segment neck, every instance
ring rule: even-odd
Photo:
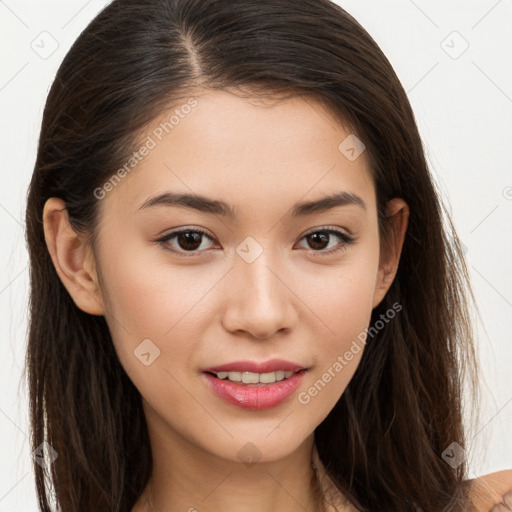
[[[131,512],[172,512],[176,511],[201,512],[216,512],[220,509],[224,512],[273,512],[277,509],[281,512],[295,512],[300,509],[309,512],[317,512],[321,511],[317,476],[312,464],[313,435],[309,436],[295,451],[283,459],[251,464],[240,461],[233,461],[218,457],[189,442],[175,433],[170,434],[168,427],[157,421],[148,421],[153,460],[153,471],[147,486]]]

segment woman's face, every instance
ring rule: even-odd
[[[142,396],[150,430],[157,424],[169,441],[236,462],[246,457],[272,461],[293,452],[319,425],[339,399],[359,364],[372,309],[385,293],[379,271],[379,243],[375,192],[363,146],[316,102],[299,98],[268,105],[224,92],[201,93],[154,122],[142,139],[141,149],[112,183],[97,193],[101,207],[100,237],[95,255],[105,306],[105,314],[120,361]],[[253,370],[244,380],[259,379],[256,370],[261,369],[263,382],[282,378],[281,370],[290,370],[282,361],[271,367],[249,367],[246,362],[262,363],[277,359],[304,369],[278,384],[232,384],[204,371],[233,363],[227,378],[239,379],[241,369]],[[331,196],[338,198],[321,206],[303,206]],[[171,195],[187,195],[173,205]],[[171,235],[186,228],[187,234]]]

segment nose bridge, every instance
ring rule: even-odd
[[[293,305],[291,301],[291,293],[283,282],[283,278],[279,274],[279,268],[283,267],[278,263],[272,250],[265,248],[252,237],[247,237],[236,249],[237,253],[231,278],[230,293],[225,314],[225,327],[230,330],[247,330],[256,338],[266,338],[283,328],[290,328],[293,317]]]

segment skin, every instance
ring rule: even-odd
[[[154,467],[150,485],[132,511],[143,512],[149,495],[154,510],[187,511],[262,512],[316,510],[310,485],[313,433],[343,393],[359,364],[363,349],[306,405],[298,401],[299,393],[309,390],[369,325],[371,312],[381,301],[395,277],[410,210],[400,197],[389,202],[386,214],[396,233],[388,253],[380,252],[375,191],[365,151],[352,162],[337,148],[350,133],[319,103],[299,97],[276,103],[244,98],[228,92],[197,91],[198,105],[137,164],[136,168],[100,200],[99,244],[94,248],[70,227],[62,200],[49,198],[43,216],[47,244],[58,274],[77,306],[90,315],[105,315],[120,362],[142,395],[151,441]],[[263,361],[276,357],[296,362],[309,368],[299,389],[287,401],[267,411],[246,411],[223,402],[205,385],[202,368],[243,359]],[[139,206],[149,197],[166,191],[196,193],[232,204],[237,216],[232,219],[175,206],[156,206],[139,210]],[[292,219],[290,212],[296,202],[311,201],[341,190],[357,194],[367,206],[348,205]],[[173,254],[165,246],[188,254],[177,238],[164,242],[154,241],[180,227],[207,231],[195,256]],[[330,255],[320,254],[344,243],[332,234],[322,246],[304,235],[330,227],[357,237],[355,242]],[[151,339],[161,354],[147,367],[133,354],[143,339]],[[264,252],[249,264],[235,250],[250,235]],[[236,453],[250,441],[261,455],[258,463],[247,467]],[[157,118],[144,137],[162,120]]]
[[[507,470],[499,471],[466,481],[465,484],[470,486],[471,491],[471,495],[477,511],[506,512],[512,510],[512,470]]]

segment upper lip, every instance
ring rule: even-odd
[[[243,361],[236,361],[225,364],[207,368],[202,371],[207,372],[214,373],[225,372],[241,372],[264,373],[274,372],[279,370],[297,372],[307,367],[303,365],[280,359],[272,359],[267,361],[259,362],[247,360]]]

